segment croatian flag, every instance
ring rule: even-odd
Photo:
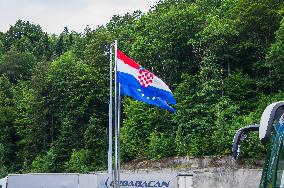
[[[125,55],[121,51],[117,50],[117,67],[118,81],[121,85],[121,94],[129,96],[140,101],[146,102],[146,103],[158,106],[163,109],[169,110],[175,113],[175,111],[172,107],[168,105],[168,103],[172,104],[176,104],[176,101],[171,91],[167,85],[163,81],[153,74],[147,70],[142,67],[137,63],[133,60]]]

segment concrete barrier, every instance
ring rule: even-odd
[[[244,169],[222,168],[204,168],[202,169],[170,169],[123,171],[120,177],[120,182],[121,188],[133,188],[150,187],[173,188],[248,188],[258,188],[261,176],[261,169]],[[4,188],[79,188],[113,188],[113,183],[112,176],[106,173],[82,174],[59,174],[24,174],[10,175],[6,178],[0,179],[0,185]],[[8,182],[7,187],[6,186],[6,181]]]
[[[216,168],[214,169],[202,169],[193,171],[193,188],[258,188],[259,186],[262,171],[259,169],[221,169]]]

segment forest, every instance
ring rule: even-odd
[[[121,152],[122,162],[134,160],[158,160],[166,157],[181,156],[190,156],[194,157],[228,155],[231,153],[231,143],[236,130],[246,125],[258,123],[265,107],[272,102],[284,99],[284,2],[280,0],[161,0],[146,13],[139,11],[122,15],[114,15],[108,23],[92,29],[88,26],[80,33],[72,31],[65,27],[60,35],[46,33],[38,24],[27,21],[19,20],[11,26],[7,32],[0,32],[0,178],[10,173],[47,172],[89,172],[107,169],[108,130],[109,72],[109,57],[105,54],[113,40],[118,40],[119,49],[167,83],[173,92],[177,102],[174,106],[176,114],[126,97],[122,97]],[[241,158],[252,159],[265,158],[266,147],[260,145],[257,135],[252,135],[246,142],[241,154]]]

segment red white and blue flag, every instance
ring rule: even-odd
[[[128,96],[132,97],[137,100],[161,107],[163,109],[169,110],[175,113],[175,111],[172,107],[168,105],[168,103],[172,104],[176,104],[176,101],[171,91],[167,85],[160,79],[152,73],[145,69],[133,60],[125,55],[121,51],[117,50],[117,69],[118,81],[121,85],[121,93]]]

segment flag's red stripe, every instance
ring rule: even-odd
[[[132,67],[136,69],[139,69],[140,65],[130,58],[121,52],[122,51],[117,50],[117,58],[121,59],[125,64],[127,64]]]

